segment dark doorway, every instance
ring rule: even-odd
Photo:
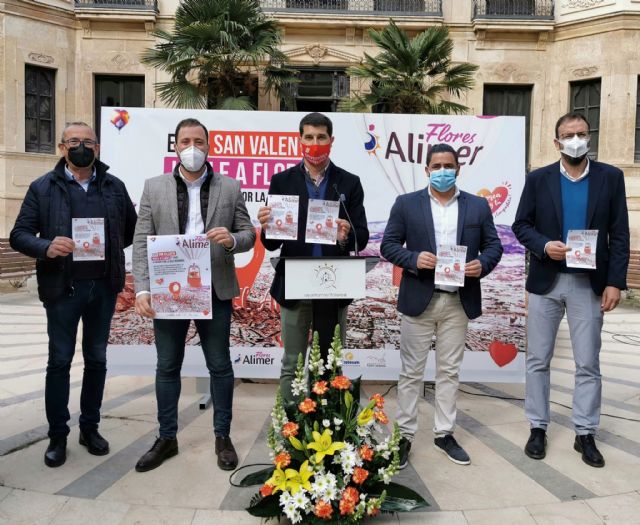
[[[311,69],[300,69],[297,75],[300,82],[293,85],[291,92],[294,107],[286,108],[284,101],[281,105],[281,109],[290,109],[295,111],[322,112],[335,112],[341,99],[349,94],[349,79],[344,69],[326,69],[315,68]]]
[[[298,99],[296,102],[296,110],[306,112],[322,112],[322,113],[335,111],[333,101],[313,100],[302,100]]]
[[[483,115],[498,116],[525,116],[525,151],[526,167],[529,171],[530,116],[532,89],[532,85],[488,85],[484,84],[483,109]]]
[[[145,107],[144,90],[144,76],[125,76],[103,75],[95,75],[95,96],[94,103],[95,129],[99,138],[100,134],[100,121],[101,109],[103,106],[139,107]]]

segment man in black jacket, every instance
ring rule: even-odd
[[[117,294],[124,286],[125,274],[123,249],[132,243],[136,220],[136,212],[123,182],[108,173],[108,166],[98,160],[99,148],[96,135],[90,126],[80,121],[65,126],[59,147],[63,156],[53,170],[31,183],[10,237],[11,248],[36,259],[38,294],[46,310],[49,347],[45,392],[45,401],[50,441],[44,460],[48,467],[57,467],[65,463],[69,415],[68,405],[70,385],[69,371],[74,354],[79,320],[83,321],[82,345],[84,369],[80,403],[81,409],[79,442],[93,455],[108,455],[110,445],[98,432],[98,427],[106,373],[106,350],[111,321],[115,308]],[[82,235],[89,236],[80,246],[71,238],[76,233],[76,242]]]
[[[268,205],[259,209],[258,219],[262,227],[261,239],[266,249],[272,251],[281,248],[280,257],[295,257],[304,256],[325,257],[348,256],[350,251],[364,249],[369,239],[369,234],[364,206],[364,192],[359,178],[335,165],[328,159],[333,139],[331,119],[319,113],[310,113],[301,120],[299,130],[304,158],[301,163],[273,176],[269,190],[270,195],[299,195],[299,212],[297,241],[285,241],[265,238],[265,234],[271,215],[271,209]],[[291,383],[294,377],[299,354],[306,355],[313,314],[311,301],[285,300],[285,265],[280,261],[276,268],[276,273],[270,292],[281,308],[281,329],[284,348],[280,381],[281,393],[286,406],[295,400],[291,390]],[[338,229],[336,245],[305,243],[305,234],[309,199],[343,201],[336,222]],[[340,300],[338,313],[343,339],[346,326],[346,309],[351,300]],[[352,231],[345,209],[346,208],[356,231]]]

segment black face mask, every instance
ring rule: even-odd
[[[70,148],[68,150],[68,160],[75,166],[79,168],[83,168],[88,167],[94,162],[95,158],[95,153],[93,149],[87,148],[82,143],[76,147]]]

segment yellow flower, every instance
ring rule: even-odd
[[[374,416],[374,412],[372,408],[367,407],[361,411],[357,418],[357,422],[359,426],[363,426],[368,424],[372,419]]]
[[[308,459],[301,466],[299,471],[292,469],[286,469],[285,474],[287,479],[286,484],[291,494],[295,494],[302,488],[309,490],[311,489],[311,484],[309,480],[313,474],[313,470],[308,467]]]
[[[273,493],[278,491],[282,491],[286,490],[287,486],[287,479],[286,475],[284,471],[278,468],[276,468],[273,473],[271,478],[264,483],[273,487]]]
[[[315,464],[320,464],[326,455],[332,455],[337,451],[345,447],[345,442],[332,442],[330,430],[329,429],[325,429],[322,435],[318,431],[313,431],[312,433],[314,441],[307,444],[307,449],[311,449],[316,450],[315,459]]]

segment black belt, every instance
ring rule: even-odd
[[[459,292],[455,291],[449,291],[435,288],[434,291],[434,293],[448,294],[456,294]]]

